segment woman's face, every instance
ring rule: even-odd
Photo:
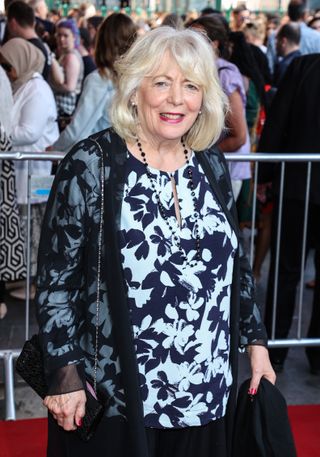
[[[87,28],[87,29],[89,33],[90,39],[93,44],[94,41],[97,33],[97,29],[90,23],[88,23]]]
[[[185,77],[177,63],[168,51],[165,55],[159,67],[154,74],[145,77],[132,100],[137,105],[139,125],[144,135],[160,141],[174,140],[179,139],[187,132],[188,132],[196,120],[201,108],[203,96],[201,88],[196,84]]]
[[[65,51],[69,51],[75,48],[75,38],[71,30],[67,28],[59,27],[57,33],[57,44],[60,50]]]

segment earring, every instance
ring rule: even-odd
[[[199,110],[198,114],[201,115],[202,114],[202,110]]]
[[[132,108],[133,107],[137,106],[135,105],[137,104],[133,101],[131,101]]]

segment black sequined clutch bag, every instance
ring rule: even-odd
[[[16,362],[16,371],[37,394],[42,398],[46,396],[48,391],[48,387],[46,383],[42,351],[38,339],[38,335],[33,335],[31,339],[26,341]],[[76,431],[83,441],[88,441],[94,433],[95,429],[103,415],[104,409],[102,405],[92,394],[87,388],[86,391],[87,400],[85,408],[86,410],[81,427],[78,427]]]

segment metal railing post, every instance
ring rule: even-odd
[[[281,165],[280,189],[279,196],[278,221],[276,243],[276,249],[275,264],[274,277],[273,300],[272,328],[271,333],[271,338],[274,339],[275,337],[276,320],[277,304],[277,295],[278,283],[279,271],[280,249],[282,222],[283,198],[284,180],[285,166],[285,162],[282,162]]]
[[[311,162],[308,162],[307,174],[306,187],[305,208],[304,217],[303,236],[302,243],[302,250],[300,276],[299,300],[298,311],[298,327],[297,336],[299,340],[301,337],[302,313],[302,307],[304,284],[304,278],[306,255],[306,250],[307,234],[308,222],[309,206],[310,196],[311,174]]]
[[[27,254],[26,259],[27,263],[26,282],[26,296],[25,319],[25,339],[27,340],[29,337],[29,329],[30,307],[30,292],[31,270],[31,168],[30,159],[27,162],[28,181],[27,198],[27,222],[26,226],[27,232],[26,240]]]
[[[255,162],[254,173],[254,184],[252,200],[253,202],[253,208],[252,212],[251,229],[250,250],[250,256],[249,258],[251,267],[253,267],[254,255],[254,243],[255,229],[256,215],[257,199],[257,195],[258,173],[258,166],[259,166],[258,162]]]
[[[14,385],[13,362],[13,356],[12,352],[5,352],[3,359],[4,363],[5,385],[5,400],[6,416],[6,420],[15,420],[16,418],[15,404],[14,393]]]

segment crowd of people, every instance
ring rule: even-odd
[[[275,382],[274,371],[282,371],[288,349],[270,349],[270,363],[265,339],[272,334],[273,298],[277,295],[275,337],[285,339],[290,331],[301,264],[307,169],[304,165],[291,163],[286,166],[278,280],[275,284],[276,248],[280,167],[265,163],[259,167],[257,201],[258,207],[253,276],[241,248],[241,229],[251,226],[253,169],[249,162],[233,161],[225,166],[223,153],[248,154],[253,152],[292,153],[320,152],[318,103],[320,60],[320,11],[310,13],[303,1],[292,0],[285,15],[254,13],[241,4],[227,20],[223,13],[208,7],[198,14],[159,14],[149,19],[122,11],[101,17],[91,4],[69,10],[67,18],[48,10],[44,0],[7,0],[0,30],[0,151],[12,150],[42,152],[56,150],[66,153],[66,159],[59,164],[49,203],[32,203],[32,275],[34,279],[40,227],[44,220],[39,253],[36,303],[50,387],[45,403],[50,412],[49,455],[85,455],[86,449],[102,453],[105,429],[102,425],[91,448],[81,448],[76,441],[60,434],[60,429],[73,430],[81,423],[85,408],[85,372],[98,385],[99,395],[109,400],[108,435],[127,436],[125,423],[110,422],[110,418],[126,416],[137,435],[130,439],[139,456],[161,443],[162,455],[189,455],[182,450],[174,452],[176,439],[163,431],[201,425],[201,435],[181,434],[182,442],[207,443],[199,455],[206,457],[208,448],[215,449],[217,456],[226,457],[229,451],[223,444],[230,432],[228,418],[232,411],[237,346],[247,347],[253,372],[250,390],[255,395],[261,376]],[[0,319],[6,316],[5,283],[25,278],[24,227],[19,216],[26,214],[28,169],[25,162],[1,161],[0,232],[1,259],[0,266]],[[312,164],[307,249],[315,249],[314,299],[308,337],[320,338],[320,163]],[[260,281],[262,265],[269,249],[271,253],[265,317],[266,332],[254,296],[254,284]],[[320,375],[320,347],[306,349],[312,375]],[[52,172],[51,161],[34,161],[30,173],[45,176]],[[114,442],[115,455],[126,455],[127,450],[124,440]],[[101,169],[109,176],[106,195],[102,192]],[[219,336],[216,348],[206,346],[215,331]],[[126,337],[130,319],[134,335]],[[216,248],[217,258],[211,255],[210,242]],[[98,339],[105,344],[97,355]],[[66,413],[65,402],[70,400],[71,406]],[[136,367],[140,377],[133,382]],[[141,422],[149,432],[142,434]],[[106,307],[95,308],[100,300]]]

